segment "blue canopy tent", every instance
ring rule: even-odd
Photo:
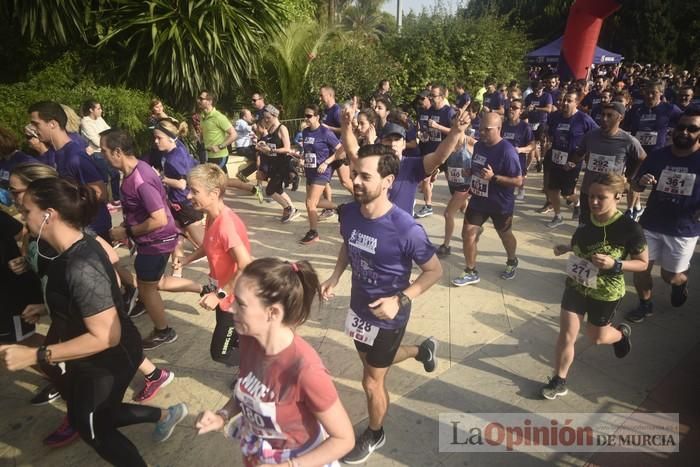
[[[527,54],[526,57],[527,62],[531,64],[558,64],[560,56],[560,51],[564,37],[559,38]],[[620,63],[624,58],[622,55],[608,51],[596,46],[593,61],[594,64],[611,64]]]

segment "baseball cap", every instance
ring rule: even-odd
[[[394,135],[397,135],[404,139],[406,138],[406,132],[404,128],[400,125],[394,123],[388,122],[382,130],[381,134],[381,138],[383,138]]]
[[[612,102],[601,105],[603,109],[608,108],[608,109],[612,109],[616,111],[622,116],[624,116],[626,111],[625,107],[623,103],[618,101],[612,101]]]
[[[267,104],[263,109],[263,111],[273,116],[274,117],[278,117],[280,112],[277,108],[270,104]]]

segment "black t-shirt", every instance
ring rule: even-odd
[[[66,341],[88,332],[84,319],[98,314],[112,307],[116,307],[121,326],[121,339],[118,345],[91,356],[69,362],[71,364],[86,362],[102,366],[113,367],[128,362],[139,366],[142,352],[141,339],[136,328],[128,317],[113,267],[101,245],[92,237],[86,235],[53,261],[47,269],[47,279],[45,289],[46,303],[54,326],[61,341]]]

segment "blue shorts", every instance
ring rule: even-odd
[[[136,274],[138,280],[145,282],[158,282],[162,277],[166,268],[170,254],[169,253],[152,255],[138,253],[134,261],[134,267]]]

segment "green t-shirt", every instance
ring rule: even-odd
[[[590,261],[592,256],[597,253],[609,255],[616,260],[625,260],[629,254],[638,254],[646,250],[646,242],[642,228],[638,223],[618,212],[610,220],[603,224],[596,222],[591,216],[591,222],[577,229],[572,238],[572,250],[577,257]],[[599,270],[596,282],[596,288],[587,287],[568,276],[565,286],[574,288],[582,294],[601,301],[615,301],[621,299],[625,294],[625,288],[624,273],[614,273],[609,270]]]
[[[225,115],[213,108],[211,112],[201,114],[201,125],[203,140],[205,147],[216,146],[225,142],[227,138],[227,132],[233,126]],[[228,156],[228,150],[226,148],[213,152],[207,151],[208,158],[213,159],[222,158]]]

